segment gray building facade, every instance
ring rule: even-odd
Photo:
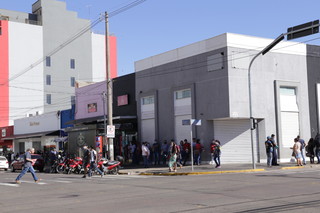
[[[228,163],[239,162],[251,162],[252,157],[251,150],[248,87],[248,68],[250,60],[264,47],[268,45],[273,40],[242,35],[227,33],[135,62],[136,78],[136,91],[140,140],[152,142],[156,139],[161,141],[173,139],[177,142],[186,138],[191,141],[190,126],[182,126],[182,120],[189,119],[201,119],[201,126],[193,126],[193,136],[201,140],[206,151],[201,155],[205,161],[210,159],[209,145],[212,139],[219,139],[222,144],[222,162]],[[266,155],[264,144],[266,137],[275,134],[279,149],[279,161],[288,161],[291,157],[293,139],[298,135],[306,139],[310,137],[310,126],[306,45],[289,42],[282,42],[274,50],[263,56],[257,58],[252,67],[251,80],[253,117],[257,119],[258,124],[254,132],[254,152],[257,161],[262,162],[266,161]]]

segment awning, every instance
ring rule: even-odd
[[[54,141],[54,142],[58,142],[56,143],[61,142],[66,142],[68,139],[68,137],[57,137],[59,138],[55,138]]]
[[[73,120],[69,121],[65,123],[66,125],[71,124],[79,124],[83,123],[98,122],[103,122],[104,120],[104,116],[97,116],[95,117],[85,118]],[[116,116],[112,118],[114,119],[112,120],[120,120],[135,119],[138,117],[136,116]]]
[[[50,131],[35,133],[26,134],[14,135],[10,138],[15,139],[31,138],[35,138],[45,136],[60,136],[59,131],[61,130],[58,130],[54,131]]]

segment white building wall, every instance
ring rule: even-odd
[[[106,79],[106,62],[105,43],[105,37],[104,35],[96,34],[92,33],[92,69],[93,73],[92,78],[94,82],[102,81]]]
[[[55,131],[60,129],[60,117],[56,112],[52,112],[50,113],[42,114],[42,115],[25,118],[15,120],[14,123],[14,133],[15,135],[24,134],[38,133],[50,131]]]
[[[9,100],[9,108],[10,110],[9,115],[10,121],[9,125],[13,125],[13,120],[19,118],[23,117],[27,114],[35,114],[37,110],[43,112],[43,106],[44,100],[43,93],[44,89],[43,84],[44,79],[43,76],[43,65],[42,61],[43,55],[43,45],[42,27],[40,26],[26,24],[14,22],[9,22]]]

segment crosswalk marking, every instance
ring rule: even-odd
[[[80,177],[82,176],[76,176],[72,177],[70,176],[67,176],[63,177],[58,177],[55,179],[42,179],[40,182],[36,183],[32,180],[21,180],[22,185],[24,184],[28,184],[47,185],[51,185],[56,183],[67,184],[71,184],[77,182],[81,182],[85,180]],[[102,178],[98,175],[94,175],[93,177],[92,175],[92,180],[99,181],[118,180],[142,179],[151,178],[163,178],[163,176],[150,176],[130,175],[106,175]],[[13,182],[11,184],[8,180],[7,182],[0,182],[0,186],[19,187],[20,185]],[[3,178],[9,180],[13,181],[12,180],[12,178]]]
[[[15,183],[0,183],[0,185],[14,187],[19,187],[19,185]]]

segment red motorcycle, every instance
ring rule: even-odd
[[[65,158],[62,162],[57,165],[56,169],[57,173],[67,173],[69,170],[69,166],[71,159],[69,158]]]
[[[83,163],[82,158],[78,157],[74,158],[76,159],[71,159],[69,165],[69,169],[67,173],[67,174],[76,173],[80,174],[82,169],[82,165]]]
[[[115,175],[118,174],[121,162],[119,161],[109,161],[109,160],[105,158],[101,158],[98,162],[97,166],[105,175],[107,174],[111,174]]]

